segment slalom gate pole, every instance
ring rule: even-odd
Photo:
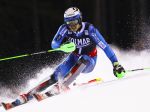
[[[0,59],[0,61],[10,60],[15,59],[21,58],[25,57],[30,56],[41,54],[44,54],[55,51],[62,51],[68,53],[74,51],[75,49],[76,48],[74,43],[70,42],[71,43],[67,43],[60,46],[60,48],[58,48],[51,50],[38,52],[30,54],[26,54],[22,55],[9,57]]]

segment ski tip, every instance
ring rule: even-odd
[[[103,81],[103,79],[101,78],[96,78],[95,77],[96,81],[100,82],[98,81]]]
[[[81,86],[91,84],[95,83],[99,83],[103,82],[103,79],[98,77],[99,78],[95,78],[91,80],[90,80],[87,82],[82,83],[78,84],[77,83],[73,83],[73,86]]]
[[[88,83],[97,82],[102,82],[103,80],[103,79],[98,77],[98,78],[93,79],[87,82],[90,82]]]

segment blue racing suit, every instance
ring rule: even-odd
[[[55,80],[58,80],[58,76],[60,75],[64,78],[73,66],[77,63],[78,59],[82,56],[85,60],[88,60],[88,62],[85,68],[82,72],[83,73],[87,73],[91,72],[94,68],[96,64],[97,56],[97,51],[96,46],[98,46],[104,51],[106,55],[110,60],[113,63],[118,61],[116,55],[104,39],[103,37],[97,29],[91,24],[87,22],[82,22],[82,26],[80,30],[77,32],[73,32],[69,30],[65,24],[61,25],[58,30],[52,41],[51,46],[53,49],[58,48],[59,48],[61,44],[68,41],[70,42],[74,42],[76,46],[76,50],[69,55],[64,62],[63,62],[58,66],[54,72],[54,76]]]

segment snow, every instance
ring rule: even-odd
[[[82,74],[77,78],[76,82],[84,82],[91,79],[98,77],[104,78],[102,79],[109,82],[101,84],[91,86],[86,88],[73,89],[73,90],[67,93],[66,93],[46,99],[40,102],[38,102],[34,100],[28,103],[12,109],[7,112],[64,112],[150,112],[149,103],[150,105],[150,91],[149,87],[150,83],[150,71],[148,70],[133,72],[127,74],[125,78],[125,79],[118,80],[113,76],[111,63],[110,62],[102,51],[99,48],[98,53],[98,61],[96,66],[93,72],[88,74]],[[125,69],[132,69],[150,67],[150,60],[149,58],[150,54],[146,51],[139,52],[133,51],[124,52],[114,47],[113,48],[118,58],[120,63],[124,66]],[[30,84],[32,85],[34,81],[36,82],[37,80],[44,79],[44,76],[46,77],[52,70],[48,68],[46,68],[40,73],[43,77],[39,77],[39,79],[35,79],[31,81],[30,80],[29,86]],[[4,112],[6,111],[2,108],[1,107],[0,112]]]

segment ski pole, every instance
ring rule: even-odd
[[[141,68],[137,69],[128,70],[125,72],[131,72],[144,70],[150,70],[150,68]]]
[[[53,49],[51,50],[38,52],[30,54],[25,54],[17,56],[7,57],[9,58],[4,58],[0,59],[0,61],[9,60],[14,59],[21,58],[29,56],[31,56],[39,54],[43,54],[55,51],[62,51],[68,53],[74,51],[75,49],[76,48],[74,43],[70,42],[71,43],[67,43],[60,46],[60,48]]]
[[[124,72],[118,73],[116,74],[118,78],[121,78],[125,76],[125,74],[136,71],[145,70],[150,70],[150,68],[140,68],[138,69],[127,70]]]

